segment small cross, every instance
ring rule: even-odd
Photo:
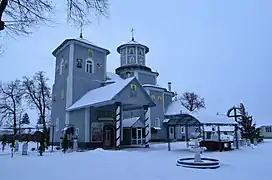
[[[80,38],[83,38],[83,24],[81,22],[80,31]]]
[[[133,28],[131,29],[132,37],[133,42],[134,40],[134,35],[135,29]]]

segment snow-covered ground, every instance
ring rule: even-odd
[[[271,156],[272,145],[272,141],[266,141],[254,148],[245,147],[238,150],[226,152],[203,152],[202,157],[210,157],[219,159],[221,163],[221,168],[214,170],[206,170],[188,169],[176,166],[176,160],[180,157],[193,157],[192,153],[185,149],[185,143],[171,143],[172,151],[167,151],[167,144],[153,144],[150,149],[128,149],[117,151],[103,150],[99,149],[85,152],[77,152],[65,154],[58,152],[51,153],[47,152],[42,157],[37,155],[37,152],[30,152],[28,156],[22,156],[19,152],[12,159],[9,152],[0,153],[0,179],[4,180],[92,180],[169,180],[184,179],[195,180],[199,179],[210,180],[231,180],[242,179],[249,180],[262,179],[260,180],[270,179],[271,175],[272,155]],[[36,146],[34,143],[30,146]]]

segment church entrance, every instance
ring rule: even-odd
[[[103,131],[103,145],[104,147],[109,148],[114,147],[115,138],[114,135],[115,134],[114,131],[114,127],[111,125],[105,125]]]

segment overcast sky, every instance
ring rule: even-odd
[[[119,66],[119,57],[116,51],[117,46],[131,39],[130,29],[135,28],[135,40],[146,45],[151,49],[147,57],[147,64],[160,74],[158,83],[163,86],[167,86],[167,81],[172,81],[172,89],[180,93],[187,91],[193,91],[205,98],[208,114],[225,113],[232,106],[243,102],[258,124],[271,124],[272,90],[272,74],[271,70],[272,64],[272,53],[271,49],[272,37],[272,0],[266,0],[176,0],[168,1],[148,0],[139,0],[135,1],[129,0],[122,1],[118,0],[111,0],[110,15],[108,19],[100,19],[84,29],[84,38],[112,51],[108,58],[108,70],[113,72],[115,68]],[[7,50],[0,58],[0,80],[7,81],[27,75],[31,75],[38,70],[44,70],[50,79],[50,87],[53,83],[54,71],[54,58],[51,53],[65,38],[78,37],[80,31],[72,26],[65,23],[65,13],[58,9],[59,23],[51,27],[43,26],[34,30],[33,35],[27,37],[5,38],[0,40]],[[31,113],[32,121],[36,121],[35,113]]]

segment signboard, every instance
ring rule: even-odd
[[[95,122],[97,123],[92,123],[91,128],[91,141],[95,143],[102,142],[103,142],[103,123],[99,122]]]

